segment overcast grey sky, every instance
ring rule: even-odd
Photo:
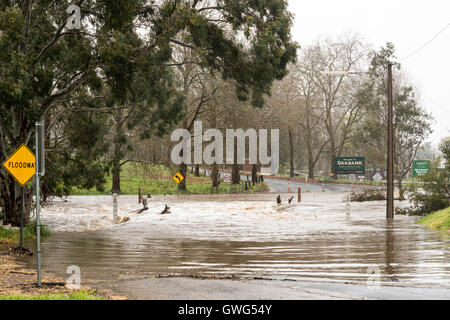
[[[450,0],[331,0],[317,0],[311,1],[289,0],[289,10],[294,14],[295,18],[293,33],[294,40],[302,46],[306,46],[310,44],[320,36],[326,35],[335,37],[347,32],[358,33],[376,48],[383,46],[387,42],[392,42],[396,47],[396,56],[401,59],[407,56],[430,40],[446,26],[450,23]],[[431,43],[419,52],[402,62],[402,67],[420,93],[421,102],[425,109],[435,117],[434,132],[429,140],[436,144],[444,137],[450,136],[450,26]]]

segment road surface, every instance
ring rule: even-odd
[[[270,192],[275,193],[288,193],[289,185],[290,183],[290,191],[293,193],[297,193],[298,188],[301,188],[303,193],[307,191],[307,187],[306,183],[297,182],[278,179],[272,178],[265,178],[264,180],[268,185],[270,189]],[[345,192],[350,191],[351,186],[344,184],[345,185],[339,184],[329,184],[325,183],[325,192]],[[308,186],[309,192],[314,193],[319,192],[323,192],[323,185],[316,183],[309,183]]]
[[[307,191],[312,193],[323,192],[323,183],[308,183],[308,185],[305,183],[274,178],[269,178],[265,177],[264,180],[268,185],[271,193],[289,193],[289,191],[292,193],[298,193],[298,188],[302,188],[302,192],[307,192]],[[351,186],[347,184],[331,184],[325,183],[325,192],[350,192]],[[241,181],[247,181],[247,175],[241,175]],[[223,179],[225,173],[220,171],[220,178]],[[210,171],[207,171],[207,174],[210,174]],[[251,176],[248,178],[251,179]]]
[[[348,284],[296,281],[266,280],[222,280],[218,279],[206,280],[187,278],[163,278],[159,279],[145,279],[126,281],[110,288],[117,292],[123,294],[132,299],[143,300],[164,300],[168,299],[177,300],[297,300],[427,300],[450,300],[450,289],[429,288],[397,287],[384,286],[378,287],[369,287],[363,284],[358,285]]]

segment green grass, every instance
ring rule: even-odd
[[[12,295],[0,296],[0,300],[107,300],[103,297],[98,295],[93,292],[89,291],[80,291],[75,293],[65,294],[45,294],[32,296],[24,295]]]
[[[450,206],[449,208],[439,211],[428,216],[418,221],[418,223],[425,225],[433,229],[443,231],[449,231],[450,229]]]
[[[20,240],[20,229],[8,229],[0,225],[0,243],[10,243],[15,242]],[[25,226],[23,232],[23,239],[25,240],[36,239],[36,221],[32,221],[29,225]],[[40,232],[42,237],[50,236],[50,230],[46,226],[41,224]]]
[[[143,195],[149,194],[154,195],[176,195],[180,194],[177,183],[172,178],[177,172],[176,168],[171,169],[163,166],[137,165],[128,163],[122,167],[121,176],[121,195],[137,195],[140,187]],[[188,169],[187,180],[187,194],[211,194],[211,177],[195,177]],[[112,177],[108,176],[104,185],[105,191],[101,192],[94,189],[90,190],[73,188],[72,195],[106,195],[110,194],[112,186]],[[245,192],[249,193],[262,192],[269,190],[266,184],[259,184],[251,187]],[[230,192],[230,185],[222,182],[219,187],[218,194],[225,194]],[[232,190],[241,193],[243,187],[234,187],[233,185]]]

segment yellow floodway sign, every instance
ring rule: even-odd
[[[15,179],[21,186],[25,186],[34,176],[36,172],[36,160],[35,156],[31,150],[24,144],[20,147],[7,159],[3,162],[3,166]]]

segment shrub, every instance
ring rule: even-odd
[[[386,200],[386,192],[384,189],[380,188],[376,188],[370,187],[371,188],[366,188],[355,191],[351,193],[351,201],[355,202],[376,201],[382,200]]]
[[[446,168],[445,170],[434,170],[426,175],[419,177],[421,184],[411,185],[406,189],[410,199],[415,205],[408,208],[395,210],[397,214],[403,214],[420,216],[424,216],[446,208],[450,206],[450,184],[448,176],[449,172]]]

